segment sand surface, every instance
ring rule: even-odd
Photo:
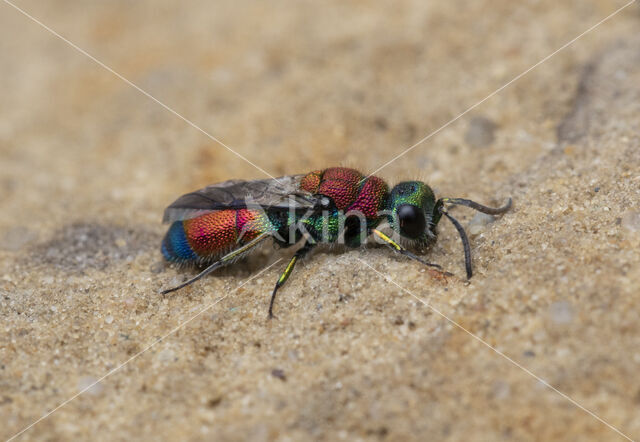
[[[160,250],[162,209],[182,193],[229,178],[265,178],[264,174],[9,6],[0,1],[0,438],[6,440],[115,369],[110,375],[20,435],[17,440],[613,440],[640,439],[640,8],[634,4],[380,171],[390,183],[420,177],[441,196],[467,197],[494,206],[513,196],[515,208],[503,217],[487,220],[462,207],[452,211],[471,232],[475,276],[466,283],[461,246],[453,225],[441,223],[439,241],[427,257],[456,275],[445,282],[434,279],[419,264],[396,257],[386,248],[314,253],[298,267],[276,301],[277,320],[266,319],[270,291],[291,252],[264,248],[253,257],[169,297],[158,293],[195,273],[164,264]],[[137,1],[88,2],[15,0],[20,7],[272,175],[294,174],[333,165],[349,165],[370,173],[625,4],[620,1],[509,1],[385,2]]]

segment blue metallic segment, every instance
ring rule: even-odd
[[[162,242],[162,252],[164,256],[168,261],[179,262],[197,260],[198,256],[194,253],[189,244],[185,233],[182,221],[175,221],[170,227]]]

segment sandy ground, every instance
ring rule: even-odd
[[[277,320],[266,320],[268,297],[284,261],[249,279],[290,252],[265,249],[253,257],[170,297],[158,292],[195,273],[164,264],[158,247],[165,228],[160,222],[163,208],[182,193],[228,178],[264,178],[264,174],[14,10],[0,2],[0,423],[0,438],[7,439],[205,309],[209,309],[19,436],[16,440],[339,440],[623,440],[613,428],[633,439],[640,439],[640,152],[640,6],[633,5],[378,173],[390,182],[422,177],[441,195],[468,197],[490,205],[514,197],[514,210],[488,224],[464,208],[454,212],[471,232],[476,276],[466,284],[460,243],[452,226],[442,223],[438,242],[428,257],[456,275],[446,283],[431,278],[425,269],[382,248],[313,254],[296,271],[276,302]],[[15,0],[19,6],[274,176],[347,164],[371,172],[623,5],[621,1],[510,1],[282,2],[188,1],[90,2]],[[511,362],[440,316],[434,308],[509,358]],[[361,260],[394,280],[417,299],[381,277]],[[562,393],[551,390],[535,374]]]

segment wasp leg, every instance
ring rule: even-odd
[[[316,244],[309,242],[305,242],[305,244],[299,249],[294,254],[283,272],[276,283],[271,297],[268,314],[269,319],[273,318],[273,307],[276,295],[279,288],[283,286],[292,272],[295,266],[296,262],[307,254]]]
[[[425,265],[439,269],[441,269],[440,265],[432,263],[426,261],[414,254],[409,251],[399,244],[394,241],[385,234],[380,231],[374,228],[371,232],[381,239],[391,248],[395,251],[411,259],[419,262]]]
[[[176,291],[185,287],[197,281],[217,269],[231,263],[245,254],[255,247],[264,240],[272,235],[269,233],[265,233],[260,235],[248,243],[240,247],[225,255],[205,269],[200,273],[191,279],[175,287],[161,291],[162,295]]]

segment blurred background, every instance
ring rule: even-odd
[[[637,140],[640,7],[632,5],[377,173],[390,182],[422,178],[440,195],[468,197],[492,206],[514,195],[517,211],[501,225],[477,227],[473,240],[478,276],[469,288],[456,278],[450,288],[431,282],[421,270],[380,250],[314,255],[281,295],[279,321],[266,323],[266,303],[279,267],[247,286],[239,300],[206,314],[168,344],[163,343],[22,435],[25,440],[82,438],[281,439],[449,439],[456,440],[613,439],[621,436],[422,306],[417,306],[358,264],[358,256],[397,277],[413,291],[435,284],[428,296],[452,316],[631,437],[640,437],[637,372],[640,361],[636,307],[638,278]],[[17,6],[273,176],[295,174],[339,164],[373,172],[625,4],[621,1],[413,1],[378,2],[352,1],[59,1],[11,0]],[[272,261],[270,249],[252,264],[208,280],[185,295],[160,300],[157,291],[186,274],[163,264],[159,251],[162,209],[183,193],[226,179],[265,179],[265,174],[5,3],[0,3],[0,284],[2,324],[0,352],[0,437],[9,437],[110,370]],[[462,278],[462,254],[450,225],[433,251],[433,259]],[[612,309],[623,316],[596,316]],[[459,213],[466,226],[473,216]]]
[[[514,2],[326,2],[179,2],[22,2],[19,6],[194,123],[276,177],[341,163],[372,171],[436,129],[616,9],[618,3],[610,1],[548,3],[544,1]],[[43,202],[48,202],[47,217],[59,221],[88,210],[112,218],[123,216],[106,208],[115,202],[142,222],[157,223],[158,211],[172,198],[196,187],[231,178],[264,178],[260,172],[5,4],[2,19],[2,162],[3,187],[21,196],[2,210],[23,225],[41,214]],[[467,117],[383,170],[381,175],[393,181],[422,175],[435,186],[464,194],[484,183],[462,179],[478,168],[499,179],[522,169],[555,141],[554,120],[564,114],[575,90],[581,64],[637,24],[637,11],[629,10],[536,70],[475,111],[503,128],[490,153],[470,147],[464,140]]]

